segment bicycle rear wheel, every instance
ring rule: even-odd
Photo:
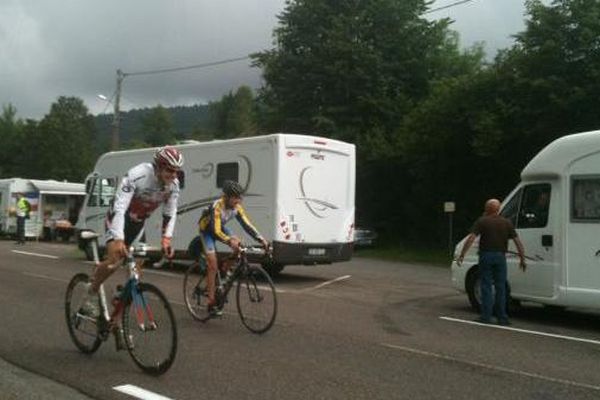
[[[166,298],[158,288],[150,284],[140,282],[133,295],[133,299],[126,304],[123,314],[123,331],[127,349],[135,363],[145,372],[152,375],[161,375],[169,369],[174,361],[177,350],[177,331],[174,314]]]
[[[207,294],[207,289],[206,268],[201,268],[198,264],[194,264],[189,267],[185,274],[183,284],[183,291],[185,304],[187,309],[193,318],[202,322],[206,322],[210,317],[207,311],[207,303],[208,299]]]
[[[238,282],[236,290],[236,300],[238,312],[242,322],[245,327],[254,333],[261,334],[269,330],[274,323],[277,313],[277,300],[275,288],[270,276],[266,273],[264,269],[258,266],[249,266],[247,270],[238,278]]]
[[[65,315],[69,333],[75,345],[81,352],[89,354],[93,353],[99,348],[102,343],[98,328],[97,319],[80,314],[80,309],[87,293],[87,285],[90,279],[87,274],[81,273],[74,276],[69,283],[67,289],[65,299]],[[96,299],[99,305],[99,296]]]

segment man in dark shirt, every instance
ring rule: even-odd
[[[463,259],[476,237],[480,235],[479,250],[479,268],[481,279],[481,315],[478,321],[484,323],[490,323],[494,302],[492,298],[492,281],[493,279],[496,294],[495,301],[498,323],[502,325],[510,325],[506,311],[506,290],[507,270],[505,254],[508,248],[508,240],[512,239],[517,247],[520,263],[520,267],[524,272],[526,268],[524,251],[522,243],[518,237],[513,224],[507,219],[499,215],[500,203],[497,199],[489,199],[485,205],[484,215],[477,220],[473,226],[470,234],[467,238],[460,254],[456,261],[459,267],[462,263]]]

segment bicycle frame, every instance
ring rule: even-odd
[[[127,267],[129,276],[111,312],[108,303],[104,283],[99,286],[99,293],[101,310],[101,314],[107,324],[107,330],[110,331],[114,326],[119,324],[120,317],[126,304],[133,301],[136,312],[135,311],[138,326],[142,331],[155,329],[156,326],[151,308],[147,304],[144,298],[139,292],[137,288],[139,281],[139,273],[135,259],[134,254],[138,253],[134,247],[130,245],[128,254],[122,265]],[[92,249],[95,262],[99,262],[99,256],[97,242],[95,239],[92,244]],[[150,323],[147,327],[144,322],[144,315],[143,310],[145,310]]]

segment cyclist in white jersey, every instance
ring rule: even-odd
[[[106,246],[107,258],[96,266],[89,290],[89,294],[97,293],[101,284],[113,273],[127,253],[129,246],[143,228],[145,220],[162,204],[163,208],[163,221],[161,247],[166,257],[172,258],[174,254],[171,243],[177,212],[177,202],[179,194],[179,183],[177,175],[183,165],[183,156],[178,150],[168,145],[156,151],[153,163],[143,163],[131,168],[123,178],[117,190],[106,219]],[[82,311],[87,314],[97,314],[97,308],[92,301],[85,301]]]

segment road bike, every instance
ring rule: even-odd
[[[257,265],[249,265],[248,256],[250,254],[269,257],[270,252],[258,247],[251,247],[241,246],[234,265],[226,271],[217,268],[215,298],[217,307],[221,309],[228,303],[228,294],[235,284],[235,296],[237,311],[243,325],[252,332],[258,334],[264,333],[272,327],[275,321],[277,313],[277,299],[275,287],[270,277],[264,269]],[[206,322],[214,317],[208,313],[207,304],[207,269],[205,257],[201,255],[197,261],[188,268],[185,274],[183,284],[183,293],[186,306],[193,318],[202,322]]]
[[[117,290],[112,300],[112,307],[110,312],[104,285],[100,286],[96,300],[100,310],[99,316],[96,318],[85,315],[81,309],[85,299],[90,278],[86,273],[76,274],[71,280],[67,288],[65,300],[66,320],[70,336],[78,349],[87,354],[93,353],[113,334],[115,338],[117,350],[126,349],[137,366],[150,375],[160,375],[166,372],[173,364],[177,351],[177,329],[173,311],[164,294],[154,285],[140,281],[140,272],[136,264],[135,257],[142,257],[146,254],[144,248],[131,246],[122,266],[128,270],[128,278],[125,284],[117,286]],[[91,241],[93,257],[97,265],[99,261],[97,242],[97,234],[90,232],[81,232],[82,239]]]

